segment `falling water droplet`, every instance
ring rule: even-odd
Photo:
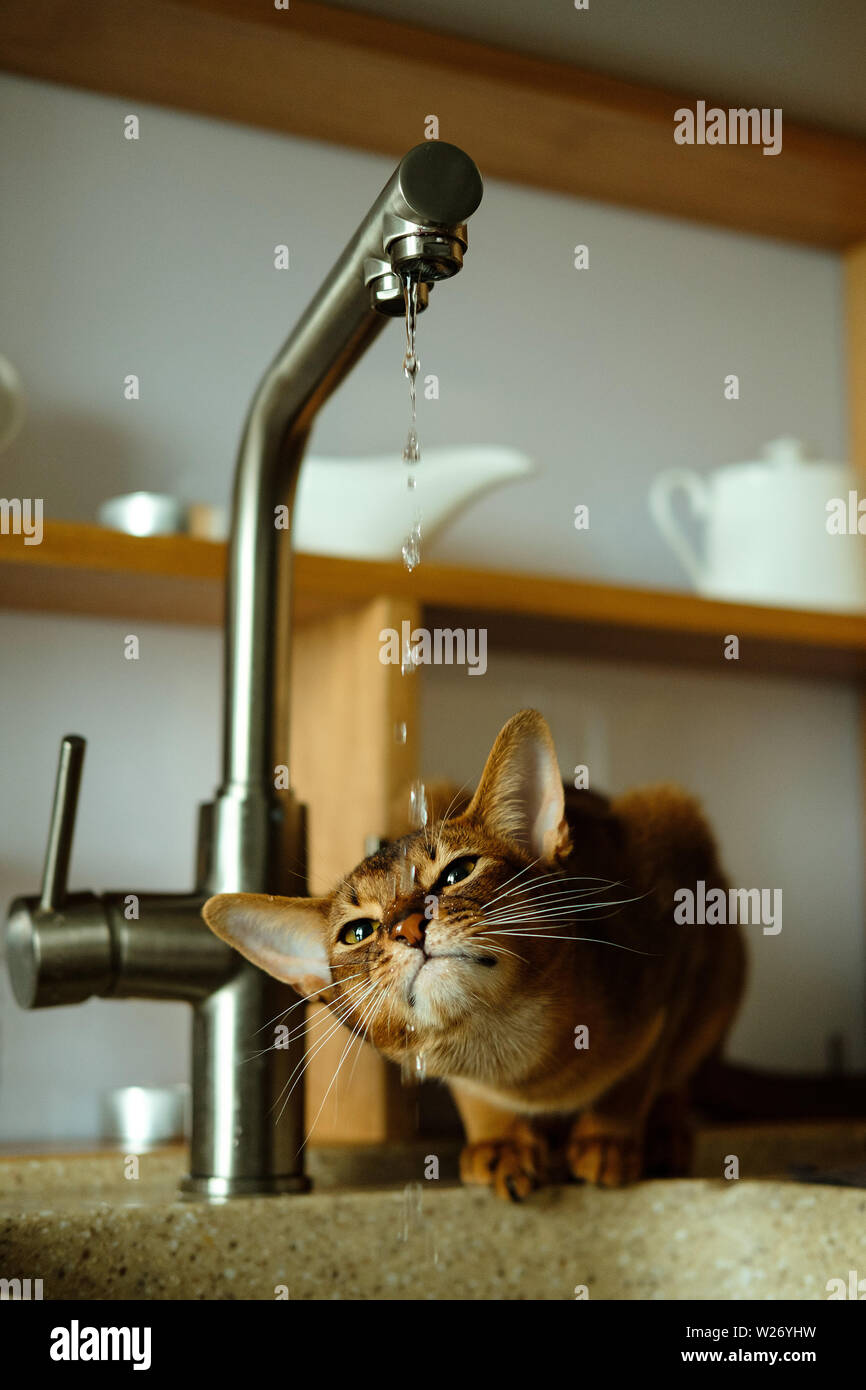
[[[410,402],[410,425],[406,443],[402,456],[405,462],[416,462],[420,460],[420,447],[416,430],[417,408],[416,384],[420,365],[416,348],[419,279],[416,272],[409,271],[404,274],[403,282],[405,309],[406,348],[403,360],[403,371],[409,382]]]
[[[405,463],[414,463],[419,462],[421,457],[419,440],[416,428],[414,426],[409,429],[407,439],[402,451],[402,458]]]
[[[402,451],[402,460],[410,466],[418,464],[421,459],[421,448],[417,428],[417,378],[420,367],[416,346],[419,280],[417,271],[411,270],[405,273],[403,279],[405,314],[406,345],[403,360],[403,371],[409,383],[410,407],[410,421],[406,441]],[[421,522],[420,513],[416,513],[414,524],[402,548],[402,556],[405,567],[411,573],[421,562]],[[411,472],[407,479],[407,491],[414,491],[416,484],[415,474]]]
[[[410,824],[413,829],[423,829],[427,824],[429,812],[425,786],[422,780],[416,780],[410,788],[409,809]]]
[[[395,724],[394,731],[395,741],[401,745],[405,745],[407,741],[407,726],[404,720]]]
[[[416,670],[419,664],[419,650],[417,645],[413,645],[407,641],[403,646],[401,654],[401,674],[404,675],[412,672]]]
[[[405,567],[410,573],[421,563],[421,544],[422,534],[420,520],[416,520],[402,548],[402,556]]]
[[[420,1225],[423,1217],[423,1187],[418,1181],[405,1185],[403,1196],[403,1223],[402,1240],[408,1244],[411,1235],[415,1232]]]
[[[423,1052],[419,1052],[416,1056],[415,1061],[415,1077],[418,1082],[422,1082],[426,1080],[427,1073],[426,1062]]]

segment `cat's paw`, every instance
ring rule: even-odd
[[[620,1187],[638,1181],[642,1175],[643,1159],[642,1145],[633,1133],[613,1131],[608,1132],[593,1125],[590,1129],[579,1121],[572,1128],[567,1148],[567,1160],[570,1173],[577,1180],[605,1187]]]
[[[526,1198],[545,1181],[548,1157],[546,1143],[525,1124],[517,1124],[502,1138],[483,1141],[464,1146],[459,1164],[463,1183],[490,1186],[500,1198],[517,1202]]]

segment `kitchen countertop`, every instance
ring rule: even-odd
[[[386,1151],[311,1150],[310,1166],[318,1186],[310,1194],[211,1203],[181,1198],[176,1188],[187,1158],[182,1146],[140,1155],[138,1178],[124,1177],[126,1158],[120,1153],[0,1157],[0,1277],[42,1279],[44,1299],[442,1299],[573,1299],[583,1287],[591,1299],[825,1299],[827,1280],[866,1270],[866,1190],[747,1176],[645,1182],[616,1192],[575,1186],[547,1188],[520,1206],[502,1203],[483,1190],[460,1188],[449,1180],[457,1152],[433,1140]],[[715,1130],[701,1140],[714,1169],[721,1150],[738,1153],[744,1174],[755,1169],[762,1131]],[[793,1147],[801,1164],[820,1149],[819,1139],[805,1132]],[[423,1180],[425,1151],[441,1155],[442,1180]],[[854,1149],[862,1153],[865,1126],[853,1126]],[[388,1185],[364,1186],[373,1171]],[[843,1160],[841,1132],[830,1151]],[[818,1126],[825,1146],[833,1126]]]

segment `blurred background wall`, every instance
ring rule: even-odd
[[[764,442],[782,433],[803,437],[826,457],[845,458],[840,266],[832,255],[491,182],[472,226],[467,268],[457,284],[438,287],[418,330],[423,372],[439,375],[440,400],[420,402],[421,445],[506,444],[534,458],[538,476],[479,499],[426,552],[428,559],[673,588],[687,583],[648,518],[645,493],[656,471],[676,464],[700,469],[755,456]],[[242,418],[256,380],[392,168],[390,160],[5,76],[0,81],[2,349],[21,370],[30,405],[26,429],[0,463],[3,496],[44,496],[47,517],[92,520],[103,497],[141,487],[225,502]],[[614,790],[658,777],[678,779],[705,798],[736,883],[784,888],[782,936],[753,935],[754,983],[730,1050],[738,1059],[821,1070],[829,1034],[842,1035],[850,1064],[864,1064],[860,757],[857,695],[845,686],[740,676],[731,662],[716,676],[581,661],[580,652],[542,660],[492,652],[485,681],[440,667],[423,672],[422,764],[426,774],[474,778],[500,723],[521,704],[536,704],[550,714],[564,770],[589,761],[595,784]],[[120,623],[0,614],[2,668],[0,897],[34,889],[39,878],[59,736],[74,729],[90,738],[70,887],[189,887],[197,805],[216,785],[221,641],[218,632],[136,623],[143,659],[124,662]],[[0,977],[0,1137],[94,1136],[99,1093],[105,1086],[185,1077],[188,1017],[183,1006],[95,1001],[77,1010],[23,1013],[13,1005],[4,973]],[[398,328],[389,328],[323,414],[312,443],[314,454],[399,454],[408,411]],[[123,115],[141,116],[141,140],[123,140]],[[140,375],[141,400],[124,401],[123,376]],[[590,531],[573,530],[574,505],[590,505]],[[275,244],[290,246],[291,270],[273,269]],[[740,401],[724,400],[723,377],[740,375]],[[589,270],[572,267],[577,243],[589,245]]]

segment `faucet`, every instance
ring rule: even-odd
[[[304,1066],[304,1043],[296,1034],[288,1047],[267,1047],[267,1030],[295,997],[292,991],[252,965],[213,935],[201,919],[201,905],[214,893],[243,891],[307,895],[305,809],[291,791],[288,769],[291,638],[291,523],[300,465],[315,415],[391,317],[405,315],[404,283],[416,281],[419,312],[426,307],[432,285],[459,272],[467,245],[465,222],[481,202],[482,182],[474,162],[454,145],[430,141],[407,152],[263,377],[248,410],[235,471],[225,608],[223,778],[213,801],[200,807],[195,888],[190,894],[67,892],[66,884],[86,741],[76,734],[62,739],[41,892],[12,901],[7,922],[7,961],[15,997],[23,1008],[51,1007],[98,997],[182,1000],[192,1005],[192,1121],[189,1174],[181,1182],[185,1194],[218,1200],[240,1195],[304,1192],[304,1085],[296,1083],[278,1124],[273,1113]]]

